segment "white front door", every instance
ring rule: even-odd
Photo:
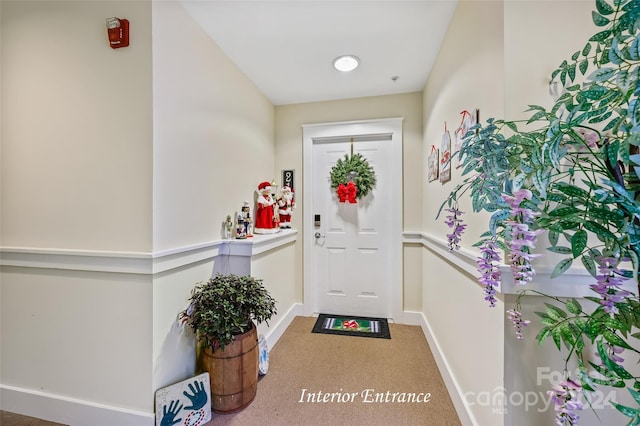
[[[402,279],[400,258],[401,254],[401,170],[398,179],[397,165],[401,152],[401,139],[394,139],[393,132],[379,133],[369,133],[361,128],[353,128],[351,134],[346,134],[347,129],[322,136],[310,138],[311,172],[305,171],[305,176],[309,176],[310,181],[305,180],[305,188],[311,188],[310,197],[305,190],[305,215],[313,217],[309,227],[305,226],[305,306],[315,313],[339,314],[374,317],[394,318],[401,309]],[[356,204],[340,203],[330,184],[330,171],[337,161],[352,153],[361,153],[372,167],[376,176],[377,184],[367,196],[358,200]]]

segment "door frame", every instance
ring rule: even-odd
[[[392,320],[401,324],[403,320],[402,228],[403,218],[403,171],[402,167],[403,123],[403,117],[395,118],[309,124],[302,125],[303,131],[303,270],[303,309],[306,316],[314,315],[315,297],[315,290],[312,285],[313,281],[313,196],[312,192],[313,166],[313,144],[315,139],[339,138],[361,136],[390,136],[391,150],[391,170],[392,206],[390,239],[391,239],[390,255],[392,281],[390,291]]]

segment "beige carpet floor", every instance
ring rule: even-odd
[[[257,395],[251,406],[238,413],[215,416],[206,426],[221,425],[303,425],[307,426],[362,425],[387,425],[454,426],[460,423],[420,326],[390,324],[391,339],[380,339],[311,333],[316,318],[296,317],[270,353],[269,372],[259,381]],[[346,394],[350,402],[310,402],[309,395],[315,392],[316,400],[320,392]],[[425,394],[430,394],[427,402],[391,402],[394,392],[397,400],[405,393],[423,394],[420,400],[425,401]],[[366,402],[375,399],[375,394],[382,394],[387,400],[387,391],[389,402]]]
[[[396,426],[454,426],[460,423],[424,336],[420,327],[390,324],[391,339],[380,339],[311,333],[316,318],[296,317],[270,353],[268,374],[260,379],[256,398],[250,406],[237,413],[213,416],[212,420],[204,426],[225,425],[245,426],[266,425],[335,426],[339,425]],[[52,426],[57,424],[0,411],[0,426]],[[333,403],[328,396],[326,403],[324,394],[335,394]],[[338,396],[347,403],[335,401]]]

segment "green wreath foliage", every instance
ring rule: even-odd
[[[376,181],[375,173],[372,167],[364,157],[359,152],[350,156],[346,153],[344,159],[339,159],[331,170],[331,186],[335,191],[340,184],[348,184],[347,176],[351,172],[357,172],[354,182],[357,188],[356,198],[360,199],[365,196],[375,187]]]

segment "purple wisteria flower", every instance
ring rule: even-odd
[[[522,313],[515,309],[511,309],[506,311],[510,320],[512,321],[516,334],[517,339],[524,339],[523,332],[523,328],[529,325],[531,321],[522,319]]]
[[[459,217],[465,212],[462,212],[456,208],[449,208],[445,210],[450,213],[452,213],[446,216],[445,224],[446,224],[451,228],[453,228],[453,233],[447,234],[449,250],[459,249],[460,245],[461,237],[467,225],[463,223],[463,220]]]
[[[500,284],[502,276],[499,268],[500,256],[497,251],[497,247],[495,242],[491,240],[487,240],[481,248],[481,256],[477,258],[478,270],[481,274],[479,281],[484,287],[485,300],[489,302],[490,307],[495,307],[496,301],[495,295],[496,293],[496,289]]]
[[[626,290],[620,289],[622,282],[627,279],[622,275],[624,271],[617,267],[620,261],[619,259],[608,257],[601,257],[597,259],[599,266],[599,273],[596,277],[597,283],[589,287],[599,294],[602,299],[600,303],[604,306],[604,310],[611,315],[618,313],[618,309],[615,304],[622,302],[624,298],[632,295],[632,293]]]
[[[533,280],[535,271],[531,263],[532,259],[541,255],[538,254],[532,254],[531,251],[535,246],[536,239],[543,231],[542,229],[530,230],[530,225],[537,214],[530,209],[519,205],[526,199],[532,199],[532,192],[526,189],[522,189],[513,193],[513,196],[503,195],[502,197],[511,208],[511,220],[504,221],[511,231],[511,240],[508,242],[510,250],[510,259],[512,275],[516,284],[524,285]]]
[[[577,425],[579,416],[574,412],[583,409],[583,404],[580,400],[582,396],[582,386],[574,380],[567,378],[557,385],[553,385],[551,390],[547,392],[554,404],[555,410],[555,423],[559,426]]]

